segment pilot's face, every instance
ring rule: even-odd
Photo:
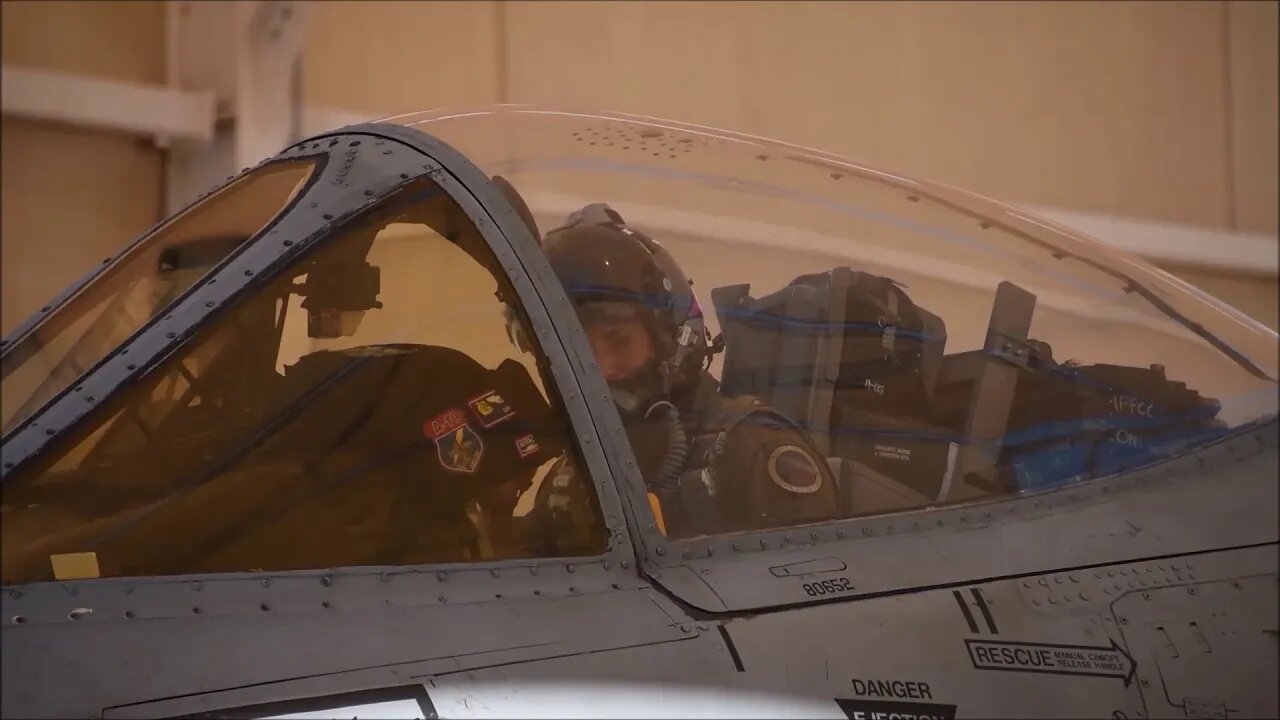
[[[628,379],[637,373],[653,360],[655,349],[652,339],[644,323],[639,318],[628,318],[592,319],[584,322],[584,328],[598,364],[607,381],[612,382]]]

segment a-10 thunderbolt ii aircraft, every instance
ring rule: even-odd
[[[799,146],[653,118],[502,105],[468,112],[431,112],[339,129],[300,142],[210,191],[91,272],[10,335],[3,345],[3,715],[14,717],[811,717],[872,719],[979,717],[1274,717],[1277,712],[1277,334],[1152,266],[1008,206]],[[672,528],[674,504],[695,518],[746,478],[693,472],[652,478],[577,312],[543,246],[544,233],[587,206],[603,207],[650,251],[675,257],[702,303],[688,309],[680,345],[707,349],[705,369],[728,407],[743,398],[795,433],[826,468],[797,480],[772,453],[747,459],[786,496],[829,482],[834,509],[819,519]],[[677,459],[693,466],[710,449],[672,435]],[[674,476],[680,493],[654,492]]]

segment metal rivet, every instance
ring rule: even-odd
[[[55,433],[54,429],[50,428],[45,430],[45,434],[51,436]]]
[[[86,402],[91,403],[95,402],[95,398],[92,396],[87,396],[85,399]]]
[[[260,609],[265,612],[270,610],[270,608],[268,604],[264,603],[260,605]]]
[[[262,579],[261,583],[263,587],[270,587],[271,583],[270,579]]]
[[[656,554],[660,556],[665,555],[666,551],[664,547],[660,546],[656,548]]]
[[[570,586],[569,588],[569,592],[572,593],[577,593],[578,589],[574,586]]]
[[[202,613],[202,609],[198,606],[194,606],[191,611],[195,614],[200,614]]]
[[[536,575],[538,574],[538,570],[537,566],[531,566],[527,569],[529,569],[529,573],[532,575]]]
[[[327,601],[322,601],[321,604],[323,608],[327,609],[331,608],[331,604],[330,601],[325,600]]]
[[[496,578],[501,576],[500,575],[501,573],[499,568],[494,568],[489,572],[491,572],[491,576]]]
[[[631,564],[629,561],[624,559],[621,563],[622,567],[626,569],[630,568]]]
[[[331,214],[326,213],[326,214],[321,215],[324,220],[332,220],[334,216]]]
[[[443,571],[437,573],[437,579],[440,581],[445,581],[447,578],[447,573]]]
[[[172,331],[165,333],[165,337],[168,339],[172,339],[176,337],[176,333]]]
[[[207,308],[211,308],[216,304],[212,301],[206,301],[203,305]]]
[[[333,580],[331,576],[325,575],[320,578],[320,582],[322,585],[327,587],[332,585]]]

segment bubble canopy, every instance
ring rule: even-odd
[[[1276,416],[1277,335],[1255,320],[1142,260],[1016,208],[941,184],[911,179],[819,150],[706,127],[637,115],[572,111],[530,106],[501,106],[468,110],[440,110],[387,118],[446,142],[491,176],[500,176],[518,190],[543,233],[589,203],[606,203],[632,227],[660,242],[679,262],[706,311],[708,331],[727,343],[708,365],[724,393],[757,395],[807,429],[827,456],[858,457],[860,470],[876,467],[891,475],[935,452],[946,469],[909,482],[919,504],[956,501],[968,495],[948,486],[960,446],[960,475],[983,462],[964,459],[964,448],[985,445],[1005,470],[1000,489],[1027,491],[1116,472],[1181,452]]]
[[[635,115],[499,106],[465,111],[434,111],[385,119],[388,140],[410,127],[457,151],[498,186],[514,188],[537,237],[585,206],[603,202],[630,227],[662,244],[690,280],[713,348],[706,369],[723,397],[756,397],[803,430],[830,464],[849,464],[854,476],[884,479],[888,495],[846,497],[840,513],[847,517],[959,502],[979,496],[1035,491],[1121,471],[1185,452],[1276,416],[1277,335],[1257,322],[1137,258],[1017,209],[949,187],[902,177],[824,152],[746,135]],[[341,222],[386,204],[398,182],[425,166],[385,168],[364,158],[354,165],[367,184],[343,181],[355,155],[353,147],[313,190],[309,171],[283,177],[230,245],[119,333],[84,333],[120,342],[115,353],[100,341],[81,357],[62,356],[84,325],[101,326],[100,304],[67,301],[53,311],[68,336],[40,340],[41,324],[6,348],[6,379],[31,370],[33,388],[4,437],[7,454],[13,437],[118,357],[129,333],[163,344],[156,319],[207,291],[215,279],[261,274],[265,281],[285,271],[261,231],[272,221],[274,239],[313,252]],[[361,292],[379,292],[377,274],[391,272],[369,257],[350,256]],[[497,252],[498,230],[477,225],[477,237]],[[232,195],[224,191],[193,206],[204,214]],[[502,295],[511,317],[521,315],[520,297]],[[468,186],[482,205],[504,195]],[[218,308],[195,325],[218,324],[221,300],[203,305]],[[560,294],[530,273],[536,293]],[[420,303],[444,307],[425,285]],[[86,288],[110,281],[112,265]],[[485,341],[494,358],[511,350]],[[156,245],[156,234],[139,240],[139,249]],[[423,336],[466,330],[442,326]],[[269,263],[243,270],[258,254]],[[376,135],[376,123],[357,130]],[[573,322],[552,312],[553,323]],[[266,177],[261,167],[244,177]]]
[[[797,276],[844,266],[894,279],[915,304],[940,316],[946,323],[946,354],[983,348],[997,286],[1007,281],[1036,296],[1029,336],[1050,344],[1058,361],[1163,367],[1169,377],[1221,402],[1219,417],[1234,427],[1276,414],[1277,335],[1262,324],[1147,262],[1027,212],[941,184],[907,178],[819,150],[701,126],[629,114],[569,111],[529,106],[500,106],[470,110],[438,110],[392,117],[383,121],[409,126],[446,142],[490,175],[501,175],[518,189],[544,231],[587,203],[604,202],[670,249],[703,296],[712,288],[748,282],[757,298],[784,287]]]

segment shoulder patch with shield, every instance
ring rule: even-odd
[[[479,464],[484,452],[484,447],[481,438],[469,425],[464,414],[460,410],[450,409],[430,420],[424,425],[424,432],[436,442],[438,456],[443,467],[456,472],[473,473]]]
[[[771,480],[777,485],[788,492],[798,494],[811,494],[819,491],[823,484],[823,475],[812,455],[801,447],[793,444],[785,444],[774,448],[769,455],[767,463],[767,471]]]

